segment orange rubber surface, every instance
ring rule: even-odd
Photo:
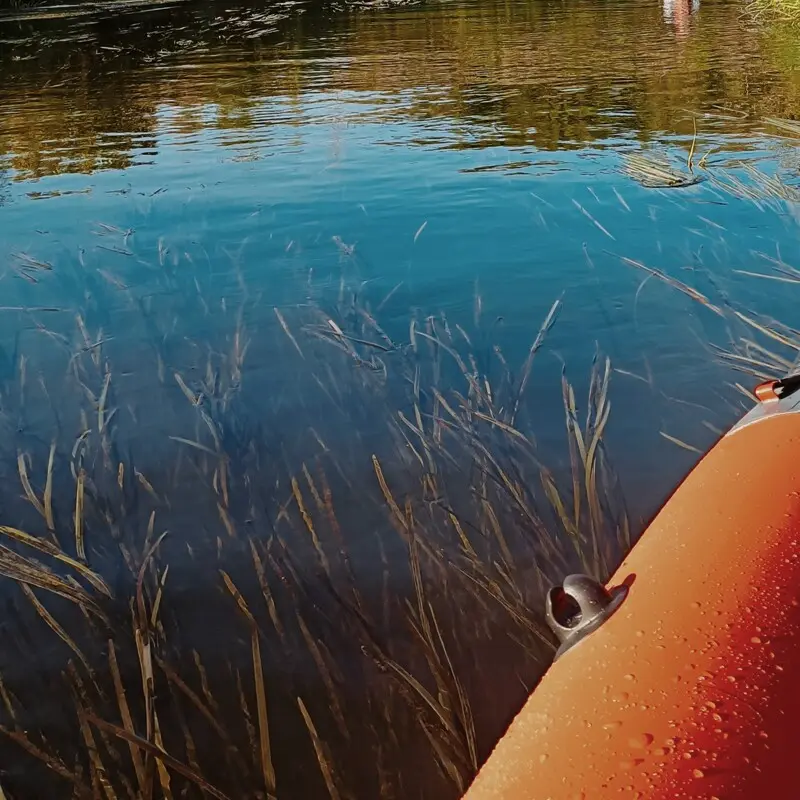
[[[629,595],[611,618],[558,660],[543,678],[464,797],[468,800],[599,800],[619,798],[650,800],[792,800],[800,797],[800,413],[786,413],[752,424],[724,437],[688,476],[649,527],[608,584],[631,583]]]

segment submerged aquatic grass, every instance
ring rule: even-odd
[[[706,344],[719,360],[736,370],[763,380],[782,376],[800,370],[800,330],[750,309],[735,306],[729,295],[706,273],[709,283],[717,296],[713,299],[697,289],[659,269],[627,256],[616,255],[623,263],[647,273],[636,295],[652,277],[700,304],[726,322],[728,345]],[[627,154],[623,170],[630,178],[650,189],[689,187],[702,180],[708,180],[723,197],[734,198],[751,204],[759,210],[783,214],[786,209],[794,210],[800,202],[800,189],[779,174],[767,174],[753,160],[739,159],[708,163],[706,154],[694,168],[693,157],[696,150],[696,131],[687,160],[689,174],[682,174],[674,165],[678,159],[669,152],[658,153],[646,152]],[[733,269],[732,273],[754,279],[793,285],[800,284],[800,268],[784,261],[778,249],[775,255],[758,251],[750,251],[757,261],[754,269]],[[795,136],[800,129],[793,121],[767,117],[764,124]],[[662,436],[687,449],[698,450],[663,432]],[[723,231],[722,227],[699,215],[699,221]],[[738,384],[733,385],[752,400],[752,394]]]
[[[687,169],[683,169],[663,155],[645,152],[631,152],[625,158],[624,173],[647,188],[681,188],[694,185],[702,181],[703,177],[693,173],[690,154]]]
[[[800,2],[797,0],[749,0],[746,6],[749,13],[755,18],[762,21],[777,20],[794,25],[800,24]]]
[[[577,391],[565,366],[561,378],[564,458],[554,460],[537,445],[540,403],[534,391],[540,355],[567,299],[554,298],[520,364],[509,364],[476,289],[471,323],[413,311],[401,324],[381,316],[399,287],[373,297],[354,269],[354,248],[338,240],[342,277],[297,276],[307,296],[301,304],[282,305],[251,290],[239,260],[159,242],[140,246],[134,232],[103,224],[104,250],[58,264],[27,254],[11,263],[17,280],[59,281],[62,295],[82,298],[74,307],[10,305],[4,312],[27,336],[15,338],[0,379],[0,570],[8,621],[0,629],[0,747],[4,760],[3,790],[11,797],[145,798],[458,797],[551,658],[555,643],[545,626],[540,602],[550,584],[577,570],[606,579],[636,538],[606,444],[614,369],[609,359],[597,351],[585,393]],[[727,328],[716,357],[750,376],[771,377],[790,371],[800,352],[799,332],[734,304],[722,291],[698,289],[661,268],[619,255],[653,284],[677,292]],[[791,203],[796,199],[767,176],[727,179],[735,170],[693,161],[693,146],[686,168],[719,176],[718,190],[752,203]],[[758,265],[741,277],[797,282],[799,271],[779,257],[759,253]],[[693,186],[685,174],[634,161],[645,186]],[[660,437],[695,455],[700,448],[663,430]],[[145,269],[155,285],[138,294],[134,271]],[[578,211],[613,240],[587,208],[576,202]]]
[[[2,631],[0,747],[13,767],[2,779],[8,796],[269,798],[459,796],[507,722],[505,708],[519,706],[555,649],[539,608],[545,589],[566,572],[579,570],[605,577],[630,545],[631,530],[603,438],[609,415],[610,363],[599,356],[593,369],[586,424],[578,422],[581,404],[564,373],[564,412],[573,464],[567,472],[546,469],[534,441],[536,407],[529,392],[537,356],[558,316],[559,300],[544,319],[519,370],[512,370],[482,320],[482,298],[476,294],[473,330],[452,324],[444,315],[412,316],[403,339],[377,319],[386,297],[371,299],[356,280],[309,286],[309,302],[257,314],[262,299],[250,292],[234,258],[230,273],[240,290],[236,309],[208,294],[202,272],[176,269],[181,258],[161,242],[156,253],[138,251],[134,234],[126,243],[142,262],[158,265],[166,296],[185,298],[179,317],[154,293],[138,298],[121,270],[113,285],[83,256],[79,265],[54,265],[61,276],[73,269],[95,288],[83,306],[42,318],[39,311],[13,312],[35,320],[39,345],[27,355],[18,347],[0,387],[1,462],[14,465],[3,484],[0,571],[9,617]],[[123,311],[130,327],[125,342],[107,333]],[[493,703],[483,703],[488,686],[499,687]],[[195,340],[197,314],[208,338]]]

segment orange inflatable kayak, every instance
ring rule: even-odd
[[[596,800],[619,798],[650,800],[789,800],[800,797],[800,375],[762,384],[755,392],[760,402],[700,462],[670,498],[605,587],[584,576],[571,576],[547,595],[548,620],[562,643],[555,661],[499,743],[466,794],[465,800]]]

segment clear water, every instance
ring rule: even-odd
[[[615,376],[617,412],[609,432],[645,516],[692,461],[657,433],[662,430],[703,450],[714,438],[701,419],[721,429],[738,413],[719,399],[721,376],[700,343],[718,332],[706,310],[655,281],[636,294],[645,274],[619,261],[619,254],[662,270],[708,293],[708,276],[735,301],[791,322],[792,303],[783,284],[739,276],[734,270],[758,271],[756,251],[791,258],[797,230],[791,207],[758,211],[750,201],[720,194],[710,182],[668,192],[644,188],[621,173],[624,153],[646,147],[686,160],[696,124],[698,157],[712,150],[710,165],[745,158],[795,174],[794,145],[762,119],[793,116],[798,104],[797,44],[748,25],[736,3],[707,2],[690,14],[651,3],[456,3],[358,9],[287,3],[140,4],[84,15],[66,11],[17,15],[3,22],[0,151],[7,176],[0,230],[2,253],[24,252],[60,267],[80,250],[143,294],[151,282],[134,258],[98,250],[97,222],[135,231],[123,249],[151,254],[161,238],[174,254],[196,245],[218,260],[226,249],[238,251],[251,291],[267,293],[269,306],[302,301],[303,284],[297,276],[310,270],[332,277],[342,257],[332,237],[354,246],[360,274],[378,298],[402,282],[383,315],[404,325],[410,307],[468,317],[477,281],[488,317],[502,316],[501,337],[512,358],[521,356],[552,302],[563,293],[564,309],[535,377],[544,406],[557,405],[559,359],[579,382],[597,345],[616,367],[640,375],[651,370],[656,390],[631,378]],[[76,301],[49,274],[32,287],[11,272],[3,280],[3,305],[72,307]],[[708,408],[694,413],[664,399],[663,394]],[[2,311],[7,332],[25,325],[21,317]],[[232,300],[237,288],[218,283],[209,291]],[[122,348],[126,333],[104,328]]]
[[[582,403],[597,352],[612,359],[611,416],[606,437],[638,530],[699,456],[749,404],[739,389],[757,381],[721,363],[717,351],[749,338],[791,360],[796,355],[742,321],[736,311],[797,326],[797,284],[776,279],[775,266],[797,266],[798,215],[791,193],[798,171],[797,133],[767,120],[800,115],[800,38],[749,23],[739,3],[577,2],[436,2],[400,5],[228,2],[125,3],[16,13],[0,18],[0,365],[9,381],[24,357],[29,395],[14,414],[4,406],[3,422],[10,455],[2,476],[17,481],[17,450],[39,449],[39,472],[55,427],[80,418],[81,390],[64,376],[70,352],[102,352],[111,364],[120,439],[146,476],[162,478],[177,446],[171,435],[199,441],[200,434],[170,373],[178,372],[194,392],[214,348],[234,347],[237,329],[250,341],[241,379],[250,421],[269,405],[274,458],[299,463],[318,449],[307,430],[326,426],[326,445],[350,451],[356,481],[375,480],[369,455],[380,450],[386,429],[354,394],[337,398],[350,412],[341,425],[306,391],[313,373],[276,322],[275,307],[298,338],[298,316],[311,300],[334,304],[341,280],[365,295],[391,338],[407,342],[410,320],[443,313],[451,326],[471,326],[478,294],[485,326],[516,370],[555,300],[563,299],[561,314],[536,359],[524,404],[541,450],[555,467],[567,464],[560,377],[565,368]],[[663,155],[683,174],[691,153],[697,184],[680,188],[647,188],[624,171],[629,153]],[[754,198],[719,185],[731,176],[761,190],[750,169],[781,179],[786,198]],[[721,315],[631,262],[654,268],[702,293]],[[510,713],[498,700],[493,732]],[[200,507],[187,509],[184,524],[194,526]],[[103,391],[100,368],[92,399]],[[369,528],[383,512],[357,522]],[[213,502],[207,516],[219,524]]]

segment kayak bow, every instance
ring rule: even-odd
[[[800,375],[759,385],[755,393],[760,402],[703,458],[666,503],[604,589],[583,576],[572,576],[548,595],[548,613],[562,643],[558,657],[496,747],[465,796],[465,800],[593,800],[622,797],[652,800],[785,798],[800,797],[800,393]]]

